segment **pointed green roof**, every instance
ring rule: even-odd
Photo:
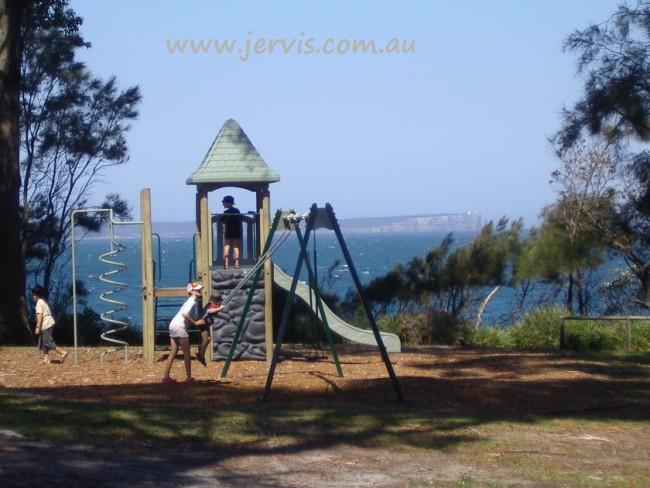
[[[234,119],[230,119],[225,122],[199,167],[194,172],[185,182],[189,185],[229,183],[233,184],[270,183],[279,181],[280,177],[262,158],[238,123]]]

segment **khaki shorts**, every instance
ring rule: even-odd
[[[170,324],[169,329],[171,339],[172,338],[185,338],[189,337],[189,336],[185,327],[186,326],[181,326],[173,324]]]
[[[42,329],[38,338],[38,346],[40,350],[44,352],[48,352],[55,349],[56,347],[53,337],[54,326],[53,326],[46,329]]]

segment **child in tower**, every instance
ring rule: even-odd
[[[230,259],[231,249],[233,254],[235,270],[240,267],[240,252],[243,230],[243,221],[240,211],[234,205],[234,197],[228,195],[223,198],[222,203],[225,209],[221,218],[221,222],[224,227],[224,246],[223,250],[224,268],[228,270],[230,263]]]

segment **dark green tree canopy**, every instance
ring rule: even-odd
[[[22,60],[21,121],[21,161],[23,233],[27,258],[31,258],[29,269],[44,286],[49,286],[58,260],[67,250],[71,230],[70,215],[77,208],[90,206],[89,200],[94,184],[108,168],[126,163],[129,159],[126,137],[130,122],[138,116],[137,107],[141,98],[138,86],[120,90],[114,76],[105,81],[93,76],[86,66],[76,59],[77,50],[91,47],[78,32],[83,20],[68,6],[68,0],[35,0],[29,4],[23,24],[24,50]],[[108,196],[101,206],[113,208],[118,216],[128,214],[128,206],[115,194]],[[105,215],[84,216],[77,222],[89,230],[97,230]]]
[[[615,142],[630,137],[634,137],[646,142],[650,140],[650,2],[640,1],[633,8],[623,4],[607,21],[575,32],[569,36],[564,45],[565,50],[578,53],[578,71],[585,76],[584,95],[571,110],[563,110],[564,122],[562,130],[557,134],[555,140],[560,150],[567,149],[587,134],[600,134]]]
[[[381,312],[400,310],[438,310],[456,317],[465,311],[472,300],[487,286],[493,286],[505,283],[510,279],[510,270],[512,259],[519,246],[523,223],[520,219],[511,223],[503,217],[498,223],[488,222],[471,242],[454,248],[454,239],[452,234],[447,235],[442,241],[423,256],[415,257],[403,265],[399,264],[383,276],[373,280],[365,288],[366,297],[377,306]]]
[[[634,277],[638,285],[637,304],[650,306],[650,192],[650,153],[638,147],[650,143],[650,1],[642,0],[631,6],[621,5],[611,17],[604,22],[573,33],[566,39],[565,50],[578,54],[578,70],[585,80],[583,95],[571,110],[564,110],[563,128],[552,138],[561,157],[591,137],[602,138],[609,144],[616,156],[616,182],[610,187],[611,212],[592,222],[605,237],[608,247],[624,258],[630,272],[625,276]]]

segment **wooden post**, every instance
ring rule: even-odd
[[[273,342],[273,312],[272,301],[273,271],[271,259],[268,259],[264,265],[264,285],[265,307],[264,315],[265,325],[265,336],[266,358],[267,363],[270,364],[272,360]],[[258,192],[258,200],[261,205],[258,205],[260,217],[260,244],[259,248],[262,249],[268,237],[270,230],[270,192],[267,186]]]
[[[197,252],[197,275],[204,287],[202,291],[202,298],[203,304],[207,304],[211,293],[212,238],[211,217],[208,201],[208,194],[206,190],[201,189],[197,195],[198,218],[197,223],[199,234],[199,248]],[[212,361],[212,342],[208,345],[207,355],[207,359]]]
[[[195,262],[196,277],[200,276],[200,271],[203,267],[202,262],[202,251],[201,228],[201,205],[202,195],[201,191],[197,188],[197,192],[195,198],[195,235],[194,239],[195,245],[195,254],[194,258]],[[195,278],[194,276],[189,278]]]
[[[631,320],[628,318],[626,321],[626,352],[631,352],[632,347],[631,334],[632,336],[631,325]]]
[[[142,227],[141,234],[141,263],[142,273],[141,277],[142,291],[142,321],[143,343],[143,357],[146,362],[150,364],[154,364],[155,336],[154,294],[153,258],[152,253],[152,233],[151,210],[151,196],[149,187],[141,190],[140,197]]]

